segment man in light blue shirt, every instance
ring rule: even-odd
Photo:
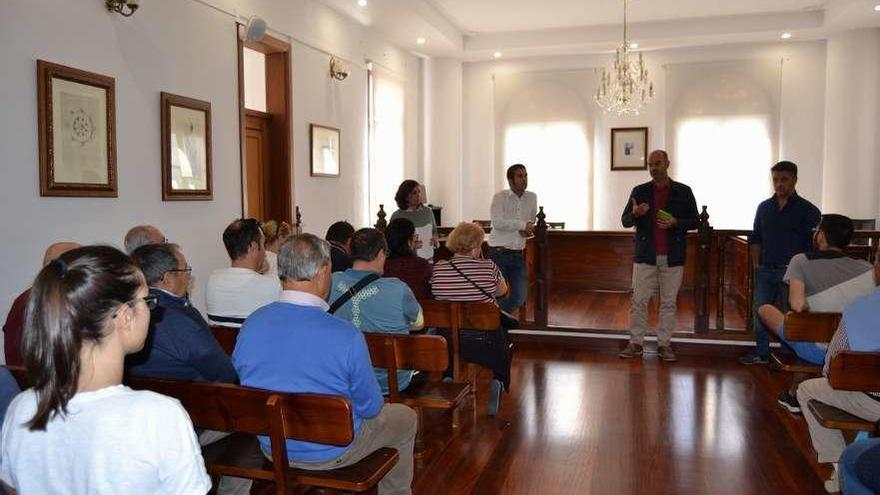
[[[351,240],[351,257],[354,265],[346,271],[333,273],[330,298],[331,304],[337,305],[333,312],[335,316],[350,322],[361,331],[372,332],[408,334],[411,330],[420,329],[423,325],[423,317],[421,308],[408,285],[396,278],[380,278],[384,269],[387,247],[386,241],[382,233],[375,229],[367,228],[356,231]],[[410,384],[413,374],[412,370],[398,370],[398,388],[401,392]],[[374,369],[383,394],[388,394],[388,381],[387,372],[382,369]],[[339,305],[335,301],[343,302],[340,298],[347,294],[360,281],[367,277],[374,279],[352,296],[345,299],[343,304]]]
[[[363,334],[349,323],[328,314],[326,301],[331,281],[330,247],[327,242],[311,234],[302,234],[287,239],[278,252],[278,269],[283,288],[279,301],[265,306],[252,313],[243,324],[233,355],[233,363],[244,386],[294,393],[315,393],[342,396],[351,402],[356,435],[352,444],[342,447],[287,440],[287,448],[291,466],[319,471],[354,464],[380,447],[396,448],[399,453],[399,461],[378,485],[381,494],[410,494],[413,475],[413,447],[417,424],[415,412],[402,404],[385,404],[373,372],[369,354]],[[271,448],[267,437],[259,437],[263,450],[268,453]]]

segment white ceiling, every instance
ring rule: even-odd
[[[391,41],[420,55],[456,57],[466,61],[488,60],[496,50],[503,52],[505,58],[562,54],[602,53],[613,50],[621,41],[623,0],[368,0],[367,7],[359,7],[356,0],[319,0],[334,9],[380,32]],[[824,38],[836,31],[866,27],[880,27],[880,13],[873,10],[880,0],[628,0],[628,17],[631,40],[639,42],[641,49],[652,50],[672,47],[697,46],[750,42],[781,42],[779,37],[784,31],[793,33],[792,41]],[[423,45],[415,44],[420,36],[428,41]]]

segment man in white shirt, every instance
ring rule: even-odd
[[[257,220],[250,218],[234,220],[224,231],[223,241],[231,261],[231,267],[215,270],[210,276],[207,286],[207,309],[209,320],[215,324],[238,327],[255,310],[270,303],[277,301],[281,290],[280,280],[276,277],[262,274],[266,259],[263,233]]]
[[[534,233],[534,223],[537,213],[537,196],[532,192],[526,191],[528,183],[528,175],[524,164],[514,164],[509,167],[506,173],[510,189],[500,191],[493,196],[490,213],[492,229],[488,239],[490,257],[501,270],[510,287],[508,298],[499,300],[500,308],[509,313],[516,311],[525,301],[528,283],[524,254],[526,238]]]

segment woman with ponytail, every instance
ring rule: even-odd
[[[45,266],[34,281],[28,305],[23,343],[23,358],[32,387],[18,395],[10,406],[0,433],[0,477],[8,493],[75,494],[205,494],[211,486],[189,417],[177,401],[152,392],[132,390],[122,385],[124,356],[142,349],[155,296],[150,296],[142,274],[126,255],[112,247],[89,246],[71,250]]]

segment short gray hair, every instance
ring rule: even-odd
[[[145,245],[157,243],[157,239],[153,238],[153,232],[159,232],[156,227],[149,225],[139,225],[130,229],[127,233],[124,239],[124,245],[126,253],[130,255],[138,248]],[[159,240],[159,242],[166,242],[164,240]]]
[[[178,269],[178,263],[176,255],[180,247],[176,244],[147,244],[136,249],[131,254],[131,258],[144,274],[146,281],[149,286],[154,286],[156,282],[160,281],[167,272]]]
[[[289,238],[280,246],[277,257],[279,278],[294,281],[307,281],[312,280],[323,266],[330,264],[330,246],[328,242],[312,234],[304,233]]]

